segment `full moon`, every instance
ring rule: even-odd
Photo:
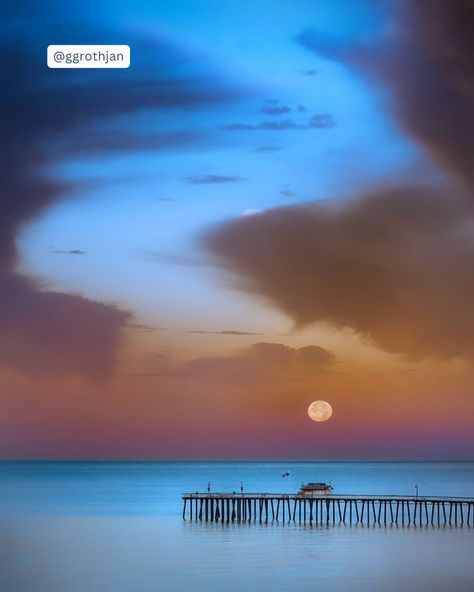
[[[324,422],[328,420],[332,415],[332,407],[327,401],[318,400],[311,403],[308,408],[308,414],[310,418],[314,421],[319,422]]]

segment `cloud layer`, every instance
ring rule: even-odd
[[[324,114],[317,114],[306,120],[302,121],[296,121],[292,119],[287,119],[267,121],[267,120],[255,124],[239,123],[234,123],[224,126],[224,129],[231,131],[254,131],[258,130],[273,131],[298,130],[303,130],[326,129],[335,127],[336,123],[334,117],[330,114],[322,113]]]
[[[249,383],[288,380],[303,380],[324,370],[334,363],[335,357],[333,353],[316,345],[294,348],[278,343],[259,342],[254,344],[243,352],[233,356],[208,357],[198,358],[188,361],[180,371],[181,376],[192,377],[229,384],[236,383]]]
[[[444,195],[409,188],[378,193],[339,205],[318,205],[294,207],[264,212],[258,216],[240,219],[216,230],[207,236],[205,245],[218,255],[226,269],[234,269],[241,277],[237,284],[245,289],[265,296],[302,326],[322,320],[338,327],[350,327],[363,336],[371,338],[383,349],[415,358],[430,356],[445,358],[465,355],[474,359],[474,312],[470,303],[474,282],[474,205],[461,198],[445,199]]]
[[[357,69],[384,89],[389,111],[412,137],[427,149],[441,167],[457,176],[450,187],[438,191],[401,185],[398,189],[385,189],[335,205],[294,206],[265,212],[256,217],[242,218],[212,230],[204,239],[204,245],[216,256],[222,268],[235,270],[240,288],[264,296],[289,315],[299,326],[323,320],[337,327],[350,327],[362,336],[373,340],[384,350],[413,358],[443,358],[464,357],[474,361],[474,315],[470,301],[474,285],[474,112],[473,108],[474,90],[474,39],[471,33],[474,11],[473,3],[438,0],[428,3],[414,0],[390,5],[395,10],[391,26],[374,42],[349,46],[329,43],[310,31],[303,32],[297,39],[302,46]]]
[[[33,282],[10,273],[1,273],[0,278],[2,293],[2,304],[0,308],[0,363],[30,376],[57,376],[82,375],[97,381],[107,380],[113,372],[116,364],[116,351],[120,342],[120,331],[130,314],[113,306],[90,300],[79,296],[49,291],[41,291]]]
[[[220,184],[242,182],[244,179],[238,176],[234,176],[211,174],[206,175],[197,175],[185,177],[184,179],[186,183],[194,185],[213,184]]]
[[[6,140],[1,145],[2,178],[0,233],[0,364],[32,374],[78,374],[94,379],[109,377],[113,372],[121,329],[130,315],[114,306],[91,301],[80,296],[50,292],[15,273],[16,257],[15,237],[20,228],[53,203],[64,198],[69,187],[46,176],[49,166],[65,155],[85,152],[89,154],[136,150],[155,150],[184,145],[196,139],[189,130],[145,129],[136,128],[123,117],[141,112],[176,109],[218,104],[235,98],[239,93],[225,85],[214,72],[201,69],[191,74],[177,74],[176,68],[191,59],[170,43],[143,33],[128,32],[127,43],[133,43],[137,66],[127,71],[101,70],[49,70],[44,63],[46,45],[54,38],[66,43],[121,43],[122,34],[97,28],[93,22],[68,22],[66,14],[40,13],[34,3],[10,4],[8,20],[2,21],[0,53],[9,57],[0,63],[2,90],[0,101],[0,123]],[[19,37],[28,38],[28,44],[19,49]]]
[[[458,174],[472,185],[474,178],[473,156],[474,152],[474,78],[472,65],[474,61],[474,37],[471,32],[474,19],[474,4],[468,1],[434,0],[428,3],[421,0],[404,0],[389,4],[393,10],[392,21],[379,38],[349,46],[324,40],[310,30],[304,31],[298,38],[299,44],[328,58],[342,61],[385,89],[387,106],[404,128],[423,145],[440,165]]]

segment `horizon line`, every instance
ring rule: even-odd
[[[158,458],[154,459],[133,458],[127,459],[101,458],[81,458],[77,459],[71,458],[57,459],[59,458],[43,458],[33,459],[29,458],[19,459],[0,459],[0,464],[5,463],[264,463],[332,463],[474,463],[474,459],[384,459],[291,459],[266,459],[262,458],[252,459],[245,458],[237,459],[217,459],[213,458],[199,459],[162,459]]]

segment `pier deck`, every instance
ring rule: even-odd
[[[246,522],[255,521],[268,523],[272,521],[325,524],[401,524],[474,526],[474,498],[456,497],[381,495],[303,494],[261,493],[183,493],[183,519],[211,522]]]

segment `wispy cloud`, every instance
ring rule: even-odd
[[[166,331],[169,330],[165,327],[157,327],[149,324],[139,323],[128,323],[126,327],[135,330],[147,332],[159,332]]]
[[[280,191],[280,195],[283,197],[291,198],[293,197],[297,197],[298,195],[299,194],[289,189],[284,189]]]
[[[292,110],[288,107],[283,105],[265,105],[261,110],[263,113],[271,115],[280,115],[288,113]]]
[[[234,183],[241,182],[245,180],[243,177],[237,176],[220,175],[214,174],[207,175],[200,175],[188,176],[184,178],[184,181],[189,184],[195,185],[210,184],[217,184]]]
[[[299,122],[291,119],[287,119],[274,121],[263,121],[256,124],[236,123],[225,125],[223,129],[230,131],[253,131],[260,130],[273,131],[296,130],[304,130],[325,129],[334,128],[336,124],[334,117],[330,114],[325,113],[313,115],[310,119],[303,122]]]
[[[280,151],[284,148],[283,147],[277,146],[262,146],[255,149],[256,154],[257,153],[270,153]]]
[[[194,334],[207,334],[218,335],[241,336],[258,336],[265,335],[262,333],[245,331],[233,330],[209,331],[211,330],[188,330],[187,333]]]
[[[56,249],[51,251],[52,253],[57,254],[62,254],[79,255],[83,255],[87,254],[87,252],[83,250],[78,249],[64,250],[63,250]]]

